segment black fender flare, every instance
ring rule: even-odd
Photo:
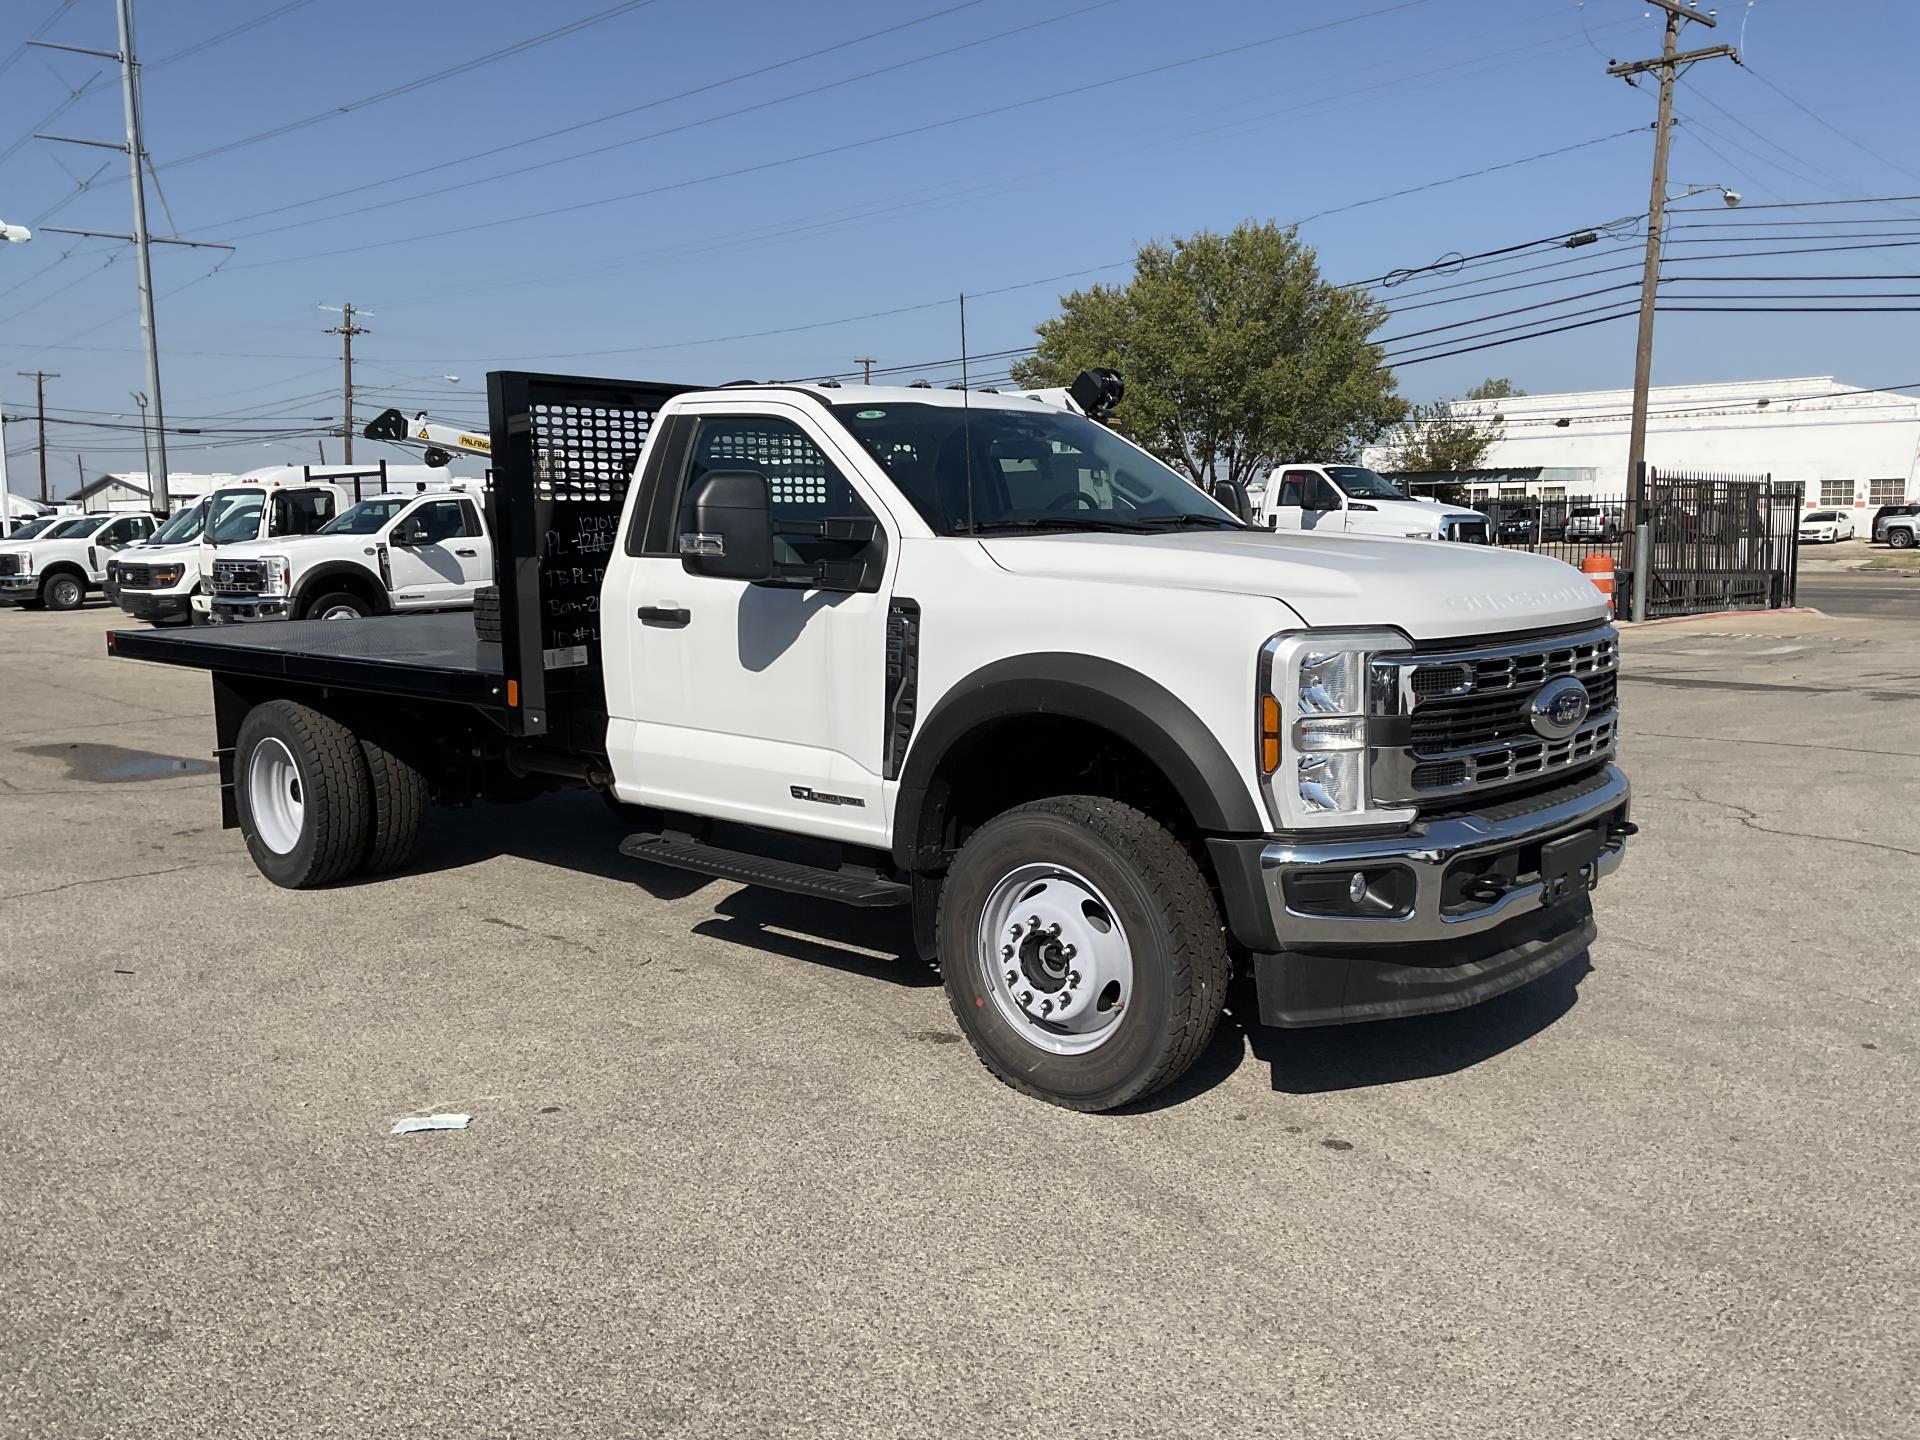
[[[314,597],[324,592],[329,582],[346,579],[356,582],[351,588],[369,590],[373,596],[376,615],[391,612],[390,596],[377,571],[363,564],[348,560],[335,560],[322,563],[300,579],[290,597],[290,608],[295,615],[303,615],[305,607]]]
[[[954,747],[982,725],[1022,715],[1062,715],[1103,728],[1134,747],[1166,777],[1202,831],[1211,836],[1262,834],[1268,827],[1254,801],[1243,766],[1234,763],[1216,735],[1173,692],[1139,672],[1106,658],[1069,653],[1037,653],[996,661],[968,675],[945,693],[914,736],[904,765],[894,814],[892,852],[895,863],[906,869],[926,869],[939,865],[939,833],[925,833],[930,792],[940,765]]]

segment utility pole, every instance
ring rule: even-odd
[[[1645,0],[1666,13],[1663,50],[1659,59],[1610,63],[1607,73],[1633,82],[1636,75],[1658,70],[1660,79],[1658,114],[1639,314],[1628,462],[1629,496],[1637,508],[1639,477],[1645,454],[1655,312],[1662,251],[1674,85],[1680,69],[1701,60],[1725,57],[1740,63],[1734,48],[1722,44],[1682,53],[1676,46],[1682,24],[1697,23],[1713,29],[1717,24],[1714,16],[1673,0]],[[1629,529],[1639,525],[1638,511],[1627,516]]]
[[[875,362],[873,357],[857,357],[855,363],[861,364],[863,368],[863,384],[871,385],[871,372],[872,366]]]
[[[46,467],[45,415],[44,396],[44,381],[49,378],[61,378],[57,372],[46,372],[37,370],[32,372],[16,372],[23,378],[34,378],[36,382],[36,401],[38,428],[37,444],[40,482],[40,499],[43,504],[50,503]]]
[[[84,507],[85,503],[83,493],[86,485],[84,467],[84,460],[82,455],[76,452],[76,464],[78,476],[78,489],[76,497]]]
[[[355,308],[350,301],[337,310],[344,317],[341,325],[329,328],[323,333],[342,336],[343,345],[343,410],[344,464],[351,465],[353,461],[353,433],[354,429],[353,406],[352,343],[353,336],[370,333],[370,329],[354,325]],[[376,312],[361,310],[360,314],[371,315]],[[322,310],[334,310],[336,307],[322,306]]]
[[[121,66],[126,139],[122,144],[35,133],[37,139],[120,150],[128,156],[132,198],[133,233],[127,234],[42,226],[46,232],[117,239],[134,244],[136,251],[141,326],[146,349],[147,391],[150,395],[158,469],[151,495],[155,509],[164,515],[170,507],[163,399],[161,389],[150,256],[151,243],[162,243],[232,251],[234,246],[150,236],[147,219],[143,177],[150,161],[144,145],[139,63],[135,55],[133,0],[116,0],[120,49],[112,52],[34,40],[26,42],[30,46],[55,49],[112,60]]]

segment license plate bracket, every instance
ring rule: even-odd
[[[1544,903],[1552,904],[1593,888],[1598,878],[1597,862],[1605,846],[1605,832],[1603,827],[1596,825],[1544,843],[1541,852],[1541,870]]]

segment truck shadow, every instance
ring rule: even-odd
[[[942,982],[937,968],[920,960],[913,943],[909,913],[903,908],[858,909],[807,897],[766,890],[740,889],[723,897],[714,907],[715,915],[692,926],[693,933],[812,964],[818,964],[912,988],[938,987]]]

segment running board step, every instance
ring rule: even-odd
[[[828,869],[722,848],[686,838],[650,833],[634,833],[620,844],[620,853],[629,857],[744,884],[823,898],[858,907],[902,906],[911,903],[912,887],[865,872]]]

